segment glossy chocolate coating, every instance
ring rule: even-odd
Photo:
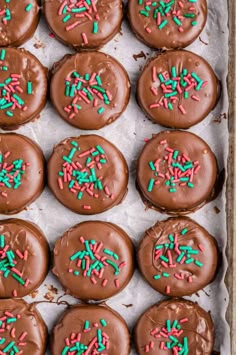
[[[137,182],[141,195],[148,206],[162,212],[170,214],[186,214],[192,212],[201,207],[210,200],[211,200],[214,194],[214,188],[217,177],[217,165],[215,156],[205,141],[193,133],[180,131],[164,131],[156,135],[146,143],[139,157],[137,165]],[[177,151],[181,154],[185,154],[194,162],[198,162],[200,169],[197,173],[193,175],[193,181],[194,187],[184,186],[179,186],[179,181],[175,187],[177,192],[170,192],[170,186],[166,185],[167,178],[160,179],[155,177],[154,173],[149,165],[150,160],[154,162],[158,159],[161,159],[159,167],[161,173],[166,174],[169,170],[169,164],[163,159],[167,154],[166,147]],[[148,191],[149,180],[155,178],[161,182],[157,185],[154,185],[151,192]],[[166,140],[166,143],[162,144],[160,143]]]
[[[106,54],[98,52],[90,52],[88,53],[81,53],[64,57],[59,63],[56,63],[53,69],[53,76],[51,80],[50,94],[53,105],[61,117],[70,124],[78,128],[87,130],[98,129],[115,121],[124,111],[128,103],[130,95],[130,83],[128,75],[122,65],[112,57]],[[96,94],[93,94],[93,99],[87,104],[77,93],[73,97],[65,95],[65,79],[71,78],[72,72],[77,72],[81,77],[88,73],[90,77],[95,73],[100,77],[103,89],[108,90],[111,95],[111,99],[109,104],[105,104],[103,100],[99,99]],[[71,105],[76,96],[78,99],[77,103],[81,108],[73,117],[74,111],[72,108],[69,113],[65,111],[65,108]],[[101,114],[97,113],[100,108],[106,109]],[[88,82],[80,88],[85,88],[90,84]],[[96,100],[98,105],[94,106]]]
[[[123,199],[127,191],[128,177],[128,168],[125,159],[119,150],[111,143],[102,137],[95,135],[81,135],[83,136],[68,138],[66,139],[55,146],[52,154],[48,162],[48,183],[51,190],[57,199],[64,205],[73,211],[79,214],[97,214],[105,211],[120,203]],[[68,186],[64,184],[63,189],[60,189],[58,183],[58,173],[62,170],[62,166],[65,162],[61,157],[69,155],[73,146],[72,146],[71,142],[77,143],[80,149],[72,158],[72,162],[79,162],[84,169],[88,155],[84,156],[80,158],[79,155],[84,153],[99,145],[102,147],[105,152],[106,164],[103,164],[101,170],[96,169],[97,178],[101,179],[102,185],[107,186],[109,190],[109,195],[103,190],[95,189],[96,197],[89,195],[85,190],[83,193],[83,197],[79,200],[78,195],[79,189],[74,193],[70,192]],[[89,170],[86,166],[86,171],[90,174]],[[84,208],[89,205],[88,209]]]
[[[12,1],[0,0],[0,12],[7,9],[8,16],[6,12],[2,15],[0,15],[0,47],[6,47],[8,46],[17,47],[21,45],[31,38],[35,31],[37,27],[39,20],[39,1],[35,0],[28,0]],[[4,19],[9,18],[7,21],[3,21]],[[29,8],[28,12],[25,10]]]
[[[140,106],[150,119],[154,122],[167,127],[186,129],[198,123],[204,119],[216,105],[218,97],[218,82],[215,74],[210,65],[201,57],[189,51],[181,50],[183,51],[168,51],[159,55],[147,63],[137,83],[137,100]],[[158,75],[167,72],[171,76],[171,71],[174,66],[179,77],[183,69],[187,70],[189,74],[194,73],[203,81],[208,84],[197,91],[196,87],[187,91],[189,97],[184,99],[184,92],[185,88],[181,87],[181,92],[173,96],[178,100],[172,104],[173,109],[169,109],[162,106],[151,108],[152,105],[158,104],[164,95]],[[183,114],[178,107],[181,104],[185,111]],[[153,79],[153,70],[156,70],[157,77]],[[154,88],[157,93],[153,93],[150,88]],[[190,87],[189,83],[187,86]]]
[[[134,271],[134,263],[133,259],[134,255],[133,245],[129,237],[121,228],[114,224],[106,222],[96,221],[83,222],[71,228],[60,238],[56,242],[54,249],[54,259],[53,272],[58,278],[66,292],[78,298],[85,300],[101,300],[109,298],[123,290],[130,280]],[[115,271],[112,266],[106,265],[103,269],[102,276],[93,273],[91,277],[83,275],[83,268],[76,266],[79,259],[71,260],[70,257],[79,251],[87,250],[80,239],[82,237],[86,240],[96,240],[96,247],[102,242],[102,247],[99,252],[92,252],[100,258],[104,258],[113,262],[118,266],[125,262],[125,266],[119,268],[119,274],[115,276]],[[110,256],[103,251],[106,249],[115,253],[119,258],[118,260]],[[79,271],[79,275],[76,276],[68,271],[70,269]],[[90,265],[94,264],[97,259],[91,258]],[[116,285],[116,280],[118,280],[118,288]],[[105,281],[106,286],[103,286]]]
[[[80,343],[87,346],[96,337],[97,329],[100,329],[105,332],[108,337],[109,348],[103,351],[108,355],[128,355],[130,352],[130,337],[128,328],[125,322],[121,316],[110,308],[104,304],[98,306],[94,305],[77,305],[72,307],[64,313],[53,330],[51,342],[51,349],[52,355],[60,355],[66,345],[65,343],[65,339],[70,337],[73,332],[76,336],[81,332],[81,338]],[[84,326],[86,319],[89,323],[90,331],[84,332]],[[105,320],[107,324],[104,328],[101,325],[100,320]],[[93,327],[95,323],[97,326]],[[95,350],[95,347],[91,348]]]
[[[7,319],[14,320],[6,325],[10,328],[1,332],[1,337],[5,338],[5,342],[0,344],[0,350],[3,351],[5,347],[12,342],[16,343],[11,345],[8,351],[13,350],[12,345],[16,346],[20,354],[25,355],[44,355],[46,350],[47,328],[39,312],[38,312],[33,304],[28,304],[23,300],[16,300],[7,299],[3,300],[0,300],[0,310],[1,308],[0,316],[1,318],[5,316],[5,312],[9,312],[12,316],[7,316]],[[5,351],[3,353],[7,353],[11,353]],[[17,318],[15,322],[14,317]]]
[[[212,281],[216,273],[218,257],[217,246],[216,240],[202,227],[192,220],[186,217],[181,217],[177,218],[170,218],[164,221],[157,222],[154,226],[147,230],[139,245],[137,256],[140,271],[148,283],[157,291],[165,295],[182,297],[181,296],[190,295],[202,289]],[[170,246],[169,234],[173,236],[177,233],[177,242],[179,246],[188,246],[199,254],[191,254],[187,258],[185,253],[185,258],[183,263],[177,260],[180,254],[176,251],[176,244],[174,244],[172,249],[166,248],[156,250],[156,247],[166,244]],[[155,258],[157,250],[163,250],[162,255],[168,259],[167,267],[160,258]],[[186,259],[190,261],[190,257],[202,264],[202,266],[197,266],[194,261],[189,263],[185,263]],[[159,280],[154,278],[155,275],[161,275],[166,272],[170,277],[162,277]],[[170,251],[172,262],[170,262],[168,251]],[[180,232],[188,230],[183,234]],[[169,265],[177,265],[174,267]],[[169,291],[166,290],[169,286]]]
[[[47,274],[49,265],[49,248],[47,240],[40,229],[35,224],[19,219],[8,219],[0,221],[0,235],[4,236],[5,247],[7,244],[9,247],[8,251],[12,250],[15,256],[14,260],[16,261],[15,268],[21,273],[21,278],[24,282],[24,286],[11,275],[15,275],[15,271],[10,267],[6,268],[11,271],[7,278],[2,277],[0,285],[0,298],[24,297],[40,286]],[[1,261],[7,257],[1,254],[2,256],[0,260]],[[29,282],[27,286],[26,285],[27,279]],[[5,271],[1,271],[2,276]],[[15,290],[16,296],[14,293]]]
[[[13,87],[13,91],[11,94],[11,103],[15,99],[15,95],[23,101],[19,101],[22,107],[17,107],[13,109],[13,106],[5,109],[0,108],[0,128],[10,130],[16,129],[21,125],[26,123],[37,117],[45,106],[47,97],[47,79],[48,71],[34,55],[24,49],[8,48],[0,48],[0,53],[6,51],[4,60],[0,62],[0,83],[4,83],[12,75],[18,75],[18,85]],[[28,82],[32,82],[32,93],[28,95]],[[3,88],[0,88],[0,100],[7,97],[3,93]],[[8,84],[9,89],[15,82],[13,81]],[[14,115],[11,116],[6,115],[9,111]],[[8,70],[1,70],[6,66]],[[2,107],[6,105],[1,104]]]
[[[50,28],[57,38],[60,41],[78,51],[83,50],[92,50],[100,48],[109,41],[119,32],[123,16],[123,5],[121,0],[114,0],[110,1],[106,0],[99,0],[95,2],[94,1],[97,11],[91,10],[88,13],[91,18],[85,16],[81,17],[76,17],[76,13],[66,12],[65,14],[59,15],[62,4],[68,5],[73,2],[69,0],[65,2],[58,0],[44,0],[44,12],[46,20]],[[93,31],[94,22],[97,22],[98,26],[97,34]],[[76,23],[76,25],[73,29],[67,30],[67,27]],[[85,43],[82,36],[84,34],[86,35],[88,43]],[[62,21],[67,15],[72,16],[65,22]],[[80,15],[84,15],[83,11]],[[95,18],[97,14],[99,18]]]
[[[161,17],[160,24],[164,23],[164,21],[167,21],[165,26],[160,29],[158,19],[153,18],[153,11],[160,6],[158,1],[156,6],[150,5],[151,9],[149,16],[144,16],[139,12],[145,9],[145,3],[143,0],[141,5],[138,4],[139,0],[128,0],[128,14],[130,25],[137,38],[143,42],[148,46],[156,49],[161,48],[172,49],[183,48],[195,41],[205,26],[207,18],[207,4],[206,0],[197,0],[196,2],[192,2],[185,0],[181,1],[181,8],[176,0],[173,10],[178,12],[179,15],[168,13],[169,16],[165,16]],[[190,13],[196,16],[193,18],[186,18],[184,15]],[[179,27],[173,19],[177,17],[181,24]],[[195,10],[190,11],[188,9],[194,5]],[[192,23],[194,20],[198,23],[193,26]],[[180,32],[179,28],[183,28]],[[167,0],[162,2],[167,3]]]
[[[19,212],[26,208],[30,204],[37,199],[43,190],[44,186],[44,156],[39,146],[29,138],[22,135],[11,133],[0,134],[0,151],[3,155],[10,152],[10,155],[3,160],[10,166],[14,160],[22,159],[23,163],[27,163],[31,165],[26,166],[25,171],[21,178],[21,185],[16,189],[13,188],[13,183],[11,188],[7,188],[5,185],[0,187],[0,214],[14,214]],[[0,170],[3,171],[3,165]]]
[[[182,326],[183,333],[177,338],[181,344],[183,342],[183,338],[188,337],[188,354],[201,355],[210,355],[213,349],[214,337],[214,326],[210,315],[197,304],[187,300],[174,298],[166,301],[163,301],[153,306],[143,313],[139,319],[135,328],[134,334],[135,338],[135,344],[138,355],[143,355],[147,353],[145,345],[149,345],[152,340],[153,342],[153,348],[148,353],[159,355],[174,354],[173,350],[160,349],[161,342],[172,342],[169,338],[161,337],[156,337],[150,334],[155,328],[161,329],[162,327],[166,327],[166,321],[170,320],[171,326],[176,319],[178,322],[182,319],[188,319],[188,321],[183,323]],[[159,335],[157,331],[155,335]]]

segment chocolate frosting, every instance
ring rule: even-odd
[[[166,48],[168,49],[183,48],[192,43],[199,35],[205,26],[207,18],[207,4],[206,0],[198,0],[193,2],[188,0],[184,0],[180,2],[176,1],[172,2],[171,9],[166,6],[162,7],[159,1],[151,3],[147,1],[133,0],[128,0],[128,16],[131,27],[138,39],[140,40],[150,47],[155,48]],[[166,4],[170,1],[163,1],[162,3]]]
[[[82,1],[84,11],[77,12],[78,8],[76,5],[72,8],[75,12],[70,11],[70,7],[68,5],[72,2],[69,0],[64,1],[56,0],[44,0],[44,12],[46,20],[50,28],[57,38],[65,44],[70,46],[77,50],[89,50],[98,49],[109,41],[119,32],[123,16],[123,6],[121,0],[114,0],[110,1],[106,0],[99,0],[93,3]],[[79,3],[79,7],[81,7],[81,3]]]
[[[5,214],[14,214],[19,212],[24,209],[35,200],[36,200],[43,190],[44,186],[44,157],[42,152],[38,145],[30,139],[22,135],[11,133],[0,134],[0,155],[2,162],[0,162],[0,213]]]
[[[128,177],[128,168],[125,159],[119,150],[111,143],[102,137],[95,135],[84,135],[77,137],[68,138],[56,145],[48,162],[48,183],[51,190],[57,199],[64,205],[73,211],[80,214],[97,214],[105,211],[120,203],[123,199],[127,191]],[[65,175],[63,168],[67,169]]]
[[[174,350],[166,348],[161,349],[161,342],[165,344],[169,342],[173,345],[174,340],[160,335],[160,330],[169,335],[174,333],[174,336],[181,345],[188,343],[188,351],[184,354],[199,355],[210,355],[213,349],[214,335],[214,328],[211,316],[196,303],[182,299],[176,299],[178,298],[160,302],[148,309],[139,319],[134,332],[136,349],[138,354],[142,355],[147,353],[159,355],[175,354]],[[178,322],[177,334],[174,332],[173,322],[177,320]],[[169,320],[170,329],[168,329],[168,322]],[[177,336],[179,330],[181,335]],[[166,327],[166,332],[162,329]],[[181,330],[183,330],[182,335]]]
[[[17,47],[21,45],[31,38],[35,31],[37,27],[39,20],[39,1],[35,0],[29,0],[11,1],[1,0],[0,5],[0,47],[11,46]]]
[[[1,330],[1,339],[4,338],[5,340],[0,346],[0,350],[7,354],[14,353],[19,353],[23,355],[44,355],[46,350],[47,328],[41,316],[33,304],[28,304],[23,300],[15,300],[7,299],[5,300],[0,300],[0,307],[1,311],[0,318],[6,317],[0,329],[4,328],[4,331]],[[3,327],[8,319],[9,321],[6,328]],[[17,348],[19,351],[16,352]]]
[[[24,49],[8,48],[0,48],[0,85],[4,85],[4,87],[0,87],[0,127],[3,129],[16,129],[21,125],[26,123],[37,117],[45,106],[47,97],[47,77],[48,71],[34,55]]]
[[[218,257],[217,246],[216,240],[202,227],[192,220],[186,217],[180,217],[178,218],[170,218],[164,221],[157,222],[155,225],[146,231],[144,236],[140,243],[137,256],[140,271],[148,283],[156,290],[164,295],[175,296],[183,296],[190,295],[200,290],[212,281],[216,273]],[[188,251],[184,251],[184,247],[189,248]]]
[[[134,271],[134,260],[133,262],[134,252],[133,245],[127,234],[119,227],[112,223],[97,221],[87,221],[79,224],[70,229],[60,238],[56,242],[54,249],[54,259],[53,272],[58,278],[66,292],[78,298],[85,300],[101,300],[106,299],[114,295],[123,290],[130,280]],[[89,260],[89,265],[87,269],[86,275],[84,275],[83,267],[83,260]],[[98,260],[103,263],[100,269],[100,265],[92,270],[90,268]],[[85,257],[81,255],[84,250],[89,250]],[[80,266],[77,265],[80,259]],[[89,277],[90,271],[92,271]]]
[[[130,352],[130,337],[127,325],[121,316],[113,310],[104,304],[99,306],[91,305],[77,305],[72,307],[64,313],[53,330],[52,336],[51,347],[52,355],[57,355],[62,354],[63,349],[67,346],[72,349],[75,346],[79,346],[78,341],[82,345],[89,346],[90,351],[85,348],[84,354],[92,354],[92,350],[97,349],[97,354],[118,355],[128,355]],[[95,342],[101,345],[101,341],[98,340],[100,331],[101,333],[101,338],[107,346],[103,351],[103,346],[96,348]]]
[[[9,219],[0,221],[0,246],[1,256],[0,261],[2,265],[0,269],[2,275],[6,275],[5,277],[1,277],[0,288],[0,298],[24,297],[34,290],[39,287],[45,278],[48,271],[49,261],[49,247],[46,239],[42,232],[35,224],[19,219]],[[10,251],[13,252],[13,265],[9,265],[9,260],[5,267],[8,257]]]
[[[122,65],[112,57],[106,54],[98,52],[91,52],[65,56],[59,63],[54,66],[50,89],[50,94],[52,102],[59,115],[70,124],[81,129],[99,129],[113,122],[120,116],[125,109],[128,103],[130,95],[130,83],[128,75]],[[79,90],[74,90],[75,86],[80,85],[78,75],[83,78],[83,82]],[[89,90],[88,95],[85,94],[85,100],[79,95],[85,92],[81,90]],[[69,82],[68,94],[66,91]],[[73,106],[75,101],[78,106]],[[97,88],[103,92],[97,91]]]
[[[218,83],[214,72],[209,64],[201,57],[189,51],[181,50],[183,51],[168,51],[159,55],[147,63],[137,83],[137,100],[140,106],[151,120],[164,126],[174,128],[188,128],[198,123],[204,119],[215,106],[218,98]],[[165,84],[159,80],[166,76]],[[176,87],[178,77],[181,84]]]
[[[137,184],[142,196],[147,203],[149,207],[153,207],[159,211],[171,214],[172,213],[184,214],[192,212],[199,208],[209,201],[214,194],[214,188],[217,176],[217,164],[215,156],[205,141],[193,133],[180,131],[163,131],[155,136],[146,143],[139,157],[137,165]],[[177,159],[181,159],[180,164]],[[176,159],[173,158],[176,153]]]

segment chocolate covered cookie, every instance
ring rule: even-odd
[[[19,212],[24,209],[35,200],[37,199],[43,190],[44,186],[44,157],[40,147],[30,139],[22,135],[11,133],[6,134],[0,134],[0,214],[14,214]]]
[[[159,222],[155,225],[146,231],[144,236],[139,245],[137,256],[140,271],[149,284],[157,291],[165,295],[174,296],[182,296],[191,295],[205,287],[214,279],[218,262],[218,254],[216,240],[201,226],[192,220],[186,217],[181,217],[177,218],[170,218],[164,221]]]
[[[164,126],[174,128],[188,128],[198,123],[204,119],[216,105],[218,97],[218,82],[214,72],[209,64],[201,57],[189,51],[181,50],[183,51],[168,51],[159,55],[147,63],[137,83],[137,100],[140,106],[146,114],[153,122],[158,123]]]
[[[120,203],[123,199],[127,191],[128,177],[128,169],[126,161],[120,151],[111,143],[102,137],[95,135],[85,135],[83,136],[68,138],[56,145],[50,158],[48,164],[48,183],[51,190],[57,199],[64,205],[73,211],[80,214],[97,214],[105,211]]]
[[[131,27],[137,38],[143,42],[148,46],[156,49],[160,48],[173,49],[185,47],[192,43],[199,35],[205,26],[207,17],[207,4],[206,0],[183,0],[179,1],[171,0],[166,0],[154,2],[151,2],[147,0],[128,0],[128,15]]]
[[[58,278],[66,292],[78,298],[85,300],[101,300],[106,299],[118,293],[123,290],[130,280],[134,272],[133,245],[127,234],[119,227],[112,223],[96,221],[87,221],[79,224],[68,230],[61,238],[57,240],[54,249],[54,253],[53,272]]]
[[[47,95],[47,77],[48,71],[34,55],[24,49],[8,48],[0,48],[0,127],[3,129],[13,130],[37,117],[45,106]]]
[[[76,50],[91,50],[98,49],[109,41],[119,32],[123,16],[123,6],[121,0],[104,1],[100,0],[83,0],[79,1],[75,0],[44,0],[44,12],[48,25],[57,38],[65,44],[72,47]]]
[[[130,83],[128,75],[122,65],[112,57],[106,54],[98,52],[91,52],[65,56],[60,62],[55,64],[53,70],[53,74],[50,87],[50,94],[53,105],[59,114],[65,121],[74,126],[81,129],[90,130],[99,129],[115,121],[124,111],[128,103],[130,95]]]
[[[41,230],[36,225],[24,220],[16,219],[9,219],[0,221],[0,273],[1,277],[0,290],[0,298],[24,297],[40,286],[47,274],[49,263],[49,247],[46,239]]]
[[[148,353],[157,355],[172,354],[180,354],[191,355],[195,354],[202,355],[211,355],[212,353],[214,340],[214,328],[211,316],[196,303],[182,299],[178,299],[177,298],[158,303],[147,310],[139,319],[135,328],[134,337],[135,335],[135,344],[138,355],[143,355]]]
[[[26,355],[44,355],[46,350],[47,328],[40,314],[32,304],[28,304],[23,300],[15,300],[8,299],[4,300],[0,300],[0,330],[1,334],[0,343],[0,354],[13,355],[17,354]]]
[[[177,131],[165,131],[155,135],[146,143],[139,157],[137,165],[137,182],[138,188],[145,203],[148,207],[156,209],[161,212],[172,214],[186,214],[195,211],[209,201],[214,197],[214,189],[217,177],[217,164],[215,156],[206,142],[194,134],[189,132]]]
[[[106,305],[103,304],[99,306],[91,305],[77,305],[72,307],[64,313],[53,330],[52,336],[51,347],[52,355],[67,354],[76,352],[82,355],[91,354],[95,354],[100,355],[104,354],[109,355],[128,355],[130,352],[130,337],[127,325],[121,316]]]
[[[22,0],[18,1],[12,0],[0,0],[0,47],[11,46],[16,47],[21,45],[31,38],[35,31],[37,27],[39,20],[39,1],[35,0]]]

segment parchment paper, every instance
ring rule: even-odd
[[[161,126],[152,124],[144,115],[135,101],[135,83],[145,62],[155,53],[137,40],[131,31],[126,20],[122,23],[122,32],[101,50],[117,58],[126,67],[132,83],[132,94],[127,110],[116,122],[109,126],[93,133],[103,136],[118,146],[126,158],[130,171],[129,192],[124,202],[111,210],[97,216],[85,217],[76,214],[63,207],[53,196],[47,187],[40,198],[25,211],[15,216],[34,222],[40,226],[47,237],[52,248],[56,239],[72,226],[84,220],[96,219],[114,222],[120,226],[129,234],[136,246],[145,231],[157,221],[168,217],[151,210],[146,210],[135,188],[135,166],[136,160],[144,144],[144,138],[149,137],[153,134],[165,129]],[[227,0],[208,0],[209,13],[206,27],[200,38],[192,45],[188,49],[200,54],[210,62],[222,84],[222,96],[215,110],[201,123],[190,130],[199,135],[209,143],[217,157],[220,171],[227,167],[228,141],[227,119],[224,115],[228,110],[227,88],[226,84],[228,49]],[[228,302],[228,295],[224,280],[227,264],[225,255],[226,239],[225,187],[217,199],[197,212],[190,216],[205,227],[217,239],[222,255],[222,265],[214,282],[204,290],[190,298],[198,302],[204,308],[211,311],[215,325],[215,350],[221,351],[222,355],[230,355],[229,344],[229,328],[225,319],[225,314]],[[125,290],[106,303],[122,315],[132,330],[136,321],[143,311],[156,302],[163,298],[147,284],[136,269],[131,282]],[[48,102],[39,119],[19,129],[18,132],[28,136],[36,141],[42,148],[47,159],[54,145],[66,137],[79,135],[87,133],[70,126],[57,115],[50,102]],[[44,301],[38,307],[50,330],[62,313],[65,307],[61,301],[65,300],[71,304],[79,302],[71,297],[66,296],[56,278],[50,272],[42,286],[33,295],[26,297],[27,302]],[[49,36],[50,31],[42,18],[40,24],[34,36],[24,47],[36,55],[44,65],[50,68],[54,62],[60,59],[63,55],[72,51]],[[146,58],[138,58],[134,59],[134,55],[143,52]],[[133,348],[131,354],[137,354]]]

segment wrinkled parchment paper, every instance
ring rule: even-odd
[[[136,160],[144,144],[144,138],[148,138],[164,129],[148,120],[139,108],[135,100],[135,84],[142,68],[147,59],[156,54],[136,39],[125,20],[122,25],[122,31],[109,43],[101,50],[117,58],[124,66],[128,72],[132,85],[132,94],[128,107],[123,115],[113,124],[93,133],[103,136],[118,146],[123,153],[128,163],[130,171],[129,192],[124,202],[111,210],[97,216],[87,217],[77,215],[64,207],[54,198],[47,187],[40,198],[26,210],[15,217],[29,220],[39,225],[45,233],[52,249],[56,239],[72,226],[84,220],[97,219],[113,222],[122,227],[130,236],[136,246],[147,228],[167,217],[151,210],[146,210],[135,188],[135,168]],[[228,103],[226,82],[228,50],[227,6],[226,0],[208,0],[209,12],[206,28],[199,38],[188,49],[193,51],[207,59],[214,69],[222,85],[223,92],[220,100],[214,111],[201,123],[190,129],[208,142],[217,156],[220,171],[226,167],[228,148],[228,139],[227,120],[224,115],[228,109]],[[229,328],[225,319],[225,314],[228,302],[228,295],[224,280],[227,264],[225,255],[226,239],[225,187],[216,200],[190,216],[205,227],[217,240],[223,256],[223,263],[214,282],[196,295],[190,297],[207,310],[210,310],[215,324],[215,350],[221,351],[222,355],[230,355],[229,342]],[[140,314],[153,304],[163,298],[147,284],[136,269],[131,282],[120,294],[106,302],[123,316],[131,331]],[[39,119],[19,129],[18,132],[28,136],[36,141],[42,148],[47,159],[51,153],[53,145],[67,137],[86,133],[70,126],[57,115],[50,102],[48,102]],[[45,301],[37,306],[50,330],[64,310],[63,300],[72,304],[78,301],[68,296],[64,296],[64,292],[55,277],[49,272],[48,276],[37,292],[25,298],[29,302]],[[34,37],[24,46],[39,58],[45,66],[51,68],[52,64],[67,53],[73,53],[70,49],[49,36],[50,31],[42,18]],[[137,354],[133,348],[131,354]],[[141,54],[139,59],[134,54]]]

